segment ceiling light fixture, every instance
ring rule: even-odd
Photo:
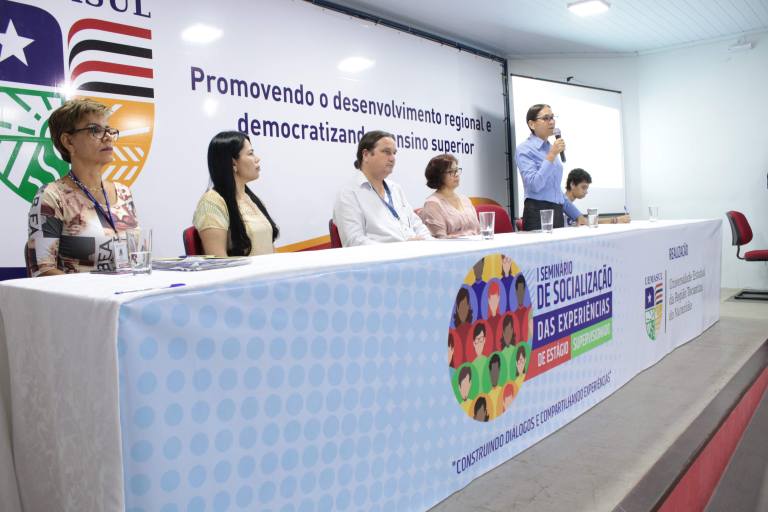
[[[735,52],[751,50],[754,46],[753,42],[748,42],[743,39],[740,39],[735,43],[727,48],[729,52]]]
[[[606,0],[581,0],[567,4],[568,9],[575,14],[579,16],[589,16],[601,13],[607,11],[610,5]]]

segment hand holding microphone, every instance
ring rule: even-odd
[[[565,150],[565,143],[561,136],[561,132],[559,128],[554,129],[555,142],[552,147],[553,150],[560,154],[561,161],[564,163],[566,162],[566,158],[564,150]]]

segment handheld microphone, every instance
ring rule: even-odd
[[[554,135],[556,139],[560,139],[561,137],[561,132],[559,128],[555,128],[554,131]],[[565,153],[564,151],[560,153],[561,160],[564,164],[566,162],[566,158]]]

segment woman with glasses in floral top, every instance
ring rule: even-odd
[[[419,216],[435,238],[451,238],[480,234],[480,228],[477,214],[469,198],[456,192],[460,182],[461,169],[458,165],[458,161],[453,155],[443,154],[432,158],[426,167],[425,174],[428,187],[437,190],[426,199]]]
[[[99,270],[104,271],[114,270],[122,258],[127,258],[124,231],[138,227],[132,194],[127,187],[119,183],[102,180],[102,168],[113,161],[113,147],[119,136],[119,130],[108,126],[108,121],[111,111],[107,106],[89,99],[74,99],[66,102],[52,113],[48,121],[52,142],[65,161],[71,164],[69,174],[40,188],[33,200],[29,215],[29,236],[27,244],[28,267],[32,276],[43,276]]]

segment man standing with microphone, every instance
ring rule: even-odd
[[[564,214],[581,225],[586,222],[584,216],[562,192],[561,185],[565,155],[565,141],[560,136],[560,132],[555,127],[555,117],[549,105],[537,104],[529,108],[526,117],[526,122],[531,132],[530,136],[516,148],[515,158],[524,186],[524,197],[523,224],[526,231],[541,229],[540,210],[554,210],[554,228],[564,227]],[[555,141],[551,144],[548,139],[555,134]]]

